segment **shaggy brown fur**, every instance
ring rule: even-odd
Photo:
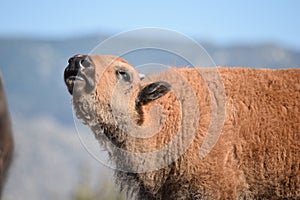
[[[116,178],[122,189],[127,191],[130,197],[138,199],[296,199],[300,197],[300,69],[280,70],[237,68],[217,68],[224,85],[226,97],[226,113],[222,132],[217,143],[209,154],[203,158],[198,157],[200,150],[212,120],[212,97],[218,96],[215,91],[209,91],[209,84],[215,84],[213,80],[207,84],[203,77],[209,77],[214,70],[208,69],[201,70],[184,68],[180,69],[173,68],[163,73],[145,81],[140,81],[137,72],[125,61],[119,58],[108,56],[88,56],[95,66],[96,80],[97,86],[91,93],[79,95],[73,94],[73,100],[78,117],[83,119],[92,129],[100,143],[106,148],[117,167],[127,166],[131,169],[136,169],[137,157],[124,158],[120,153],[115,151],[114,145],[130,152],[143,153],[159,150],[171,142],[178,132],[184,120],[188,121],[182,130],[183,134],[181,141],[185,142],[188,133],[196,129],[196,134],[188,148],[178,159],[163,168],[152,171],[139,173],[116,171]],[[144,105],[136,104],[140,91],[156,80],[166,81],[175,89],[155,100]],[[128,114],[130,119],[136,122],[137,128],[162,125],[161,129],[154,135],[148,138],[138,138],[131,135],[122,128],[122,119],[127,124]],[[115,71],[115,66],[121,66],[128,69],[133,78],[132,84],[119,85]],[[159,114],[151,110],[154,105],[161,105],[163,111]],[[157,162],[158,157],[149,157],[147,165]],[[129,96],[128,105],[124,104],[125,95]],[[178,142],[175,150],[180,150],[182,143]],[[197,101],[187,102],[195,96]],[[200,114],[199,119],[192,117]],[[114,108],[117,116],[112,114]],[[117,99],[119,104],[111,99]],[[187,89],[192,87],[192,92]],[[113,91],[118,91],[116,95]],[[141,168],[146,166],[137,166]]]
[[[1,196],[2,190],[5,182],[9,167],[11,163],[13,155],[13,141],[11,124],[8,110],[6,100],[6,98],[2,81],[1,73],[0,75],[0,198]]]

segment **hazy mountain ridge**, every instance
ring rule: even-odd
[[[16,154],[15,158],[4,196],[5,200],[20,199],[68,199],[72,190],[78,181],[78,175],[81,165],[87,165],[93,177],[97,179],[101,172],[109,173],[107,169],[92,159],[80,144],[74,126],[71,102],[71,98],[67,91],[63,81],[63,71],[70,56],[79,53],[88,53],[100,42],[107,38],[105,35],[94,36],[61,40],[52,40],[18,39],[0,38],[0,69],[3,75],[4,83],[8,97],[8,101],[12,114],[12,118],[16,143]],[[204,42],[203,45],[217,65],[226,66],[265,67],[279,68],[300,67],[300,52],[283,48],[275,44],[245,45],[238,45],[223,47],[213,44]]]
[[[239,45],[216,48],[211,49],[209,45],[206,49],[209,53],[215,61],[216,61],[217,65],[226,66],[240,66],[258,68],[296,68],[300,67],[300,56],[299,58],[300,53],[299,51],[287,49],[283,47],[279,46],[275,44],[265,43],[266,44],[251,45],[253,46]]]

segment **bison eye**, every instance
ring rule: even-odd
[[[126,72],[121,70],[117,70],[116,73],[118,79],[121,79],[125,81],[126,82],[131,82],[131,78],[129,74]]]

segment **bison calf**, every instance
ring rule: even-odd
[[[278,70],[238,68],[197,69],[179,68],[171,68],[151,78],[140,79],[138,72],[124,59],[112,56],[100,55],[76,55],[69,60],[69,64],[65,70],[64,77],[68,90],[72,95],[77,116],[92,129],[98,141],[108,152],[116,167],[116,180],[120,187],[127,192],[128,198],[145,199],[295,199],[300,197],[300,69]],[[219,115],[224,116],[220,133],[209,133],[218,135],[216,143],[208,154],[198,156],[211,127]],[[217,83],[213,75],[216,71],[223,84]],[[216,106],[223,107],[223,111],[214,116]]]

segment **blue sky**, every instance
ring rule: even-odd
[[[122,1],[110,0],[103,1],[99,0],[92,1],[92,0],[83,1],[75,0],[70,1],[58,0],[50,0],[46,1],[38,0],[28,0],[24,1],[10,0],[1,3],[0,22],[0,36],[24,36],[54,38],[63,38],[71,36],[78,36],[101,32],[106,32],[113,34],[123,31],[143,27],[158,27],[171,29],[182,33],[194,38],[206,40],[222,44],[227,44],[241,42],[247,43],[268,42],[275,42],[290,47],[300,49],[300,1],[294,0],[253,0],[249,1],[235,0],[218,1],[214,0],[209,0],[205,1],[199,0],[172,1],[154,0],[149,1],[133,0]]]

